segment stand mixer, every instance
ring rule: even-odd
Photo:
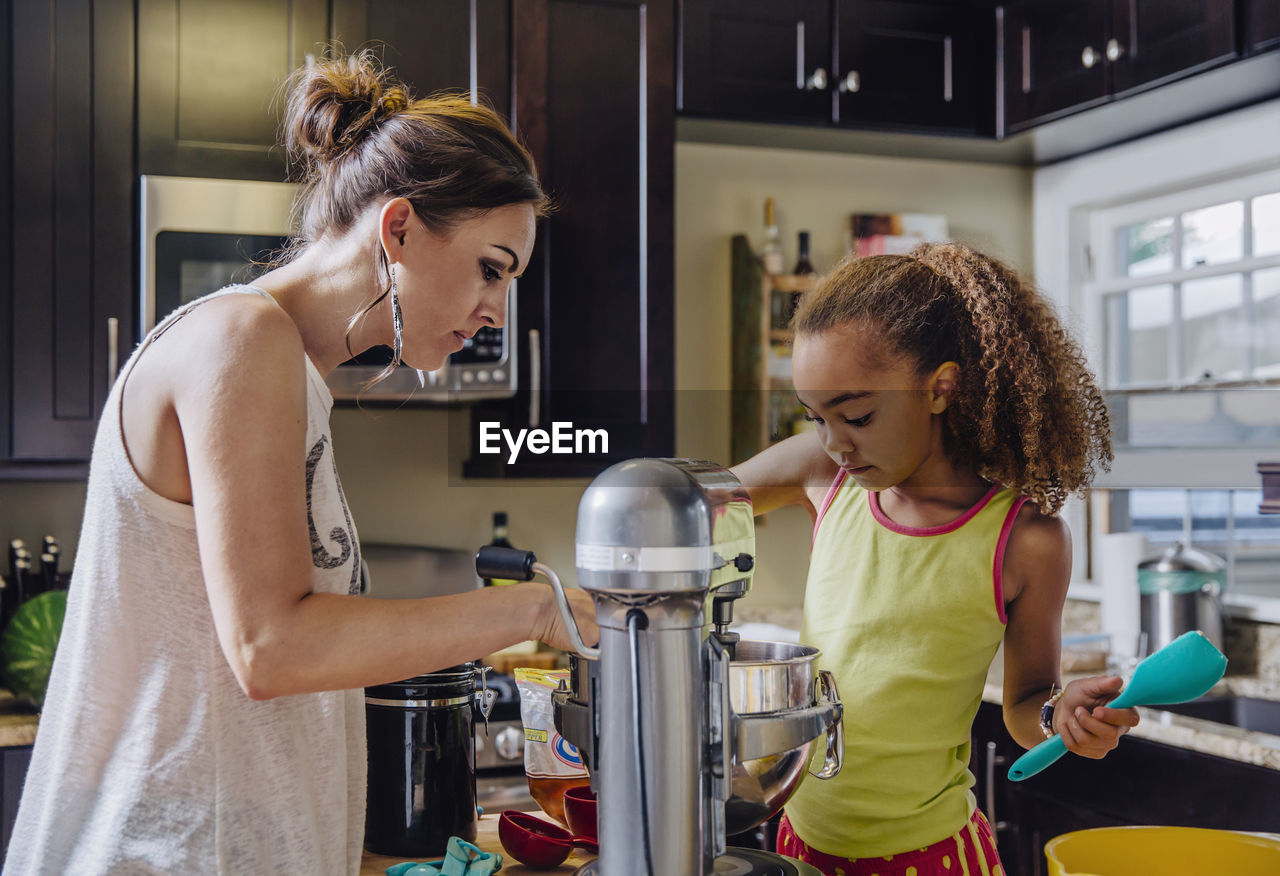
[[[610,467],[591,483],[579,504],[575,557],[581,587],[593,595],[601,639],[595,649],[583,643],[556,573],[527,552],[485,547],[476,556],[480,575],[530,580],[537,573],[550,580],[578,656],[569,687],[554,694],[557,728],[582,754],[598,797],[600,857],[577,872],[610,876],[708,876],[712,874],[818,874],[811,866],[771,853],[726,847],[725,836],[760,823],[779,810],[803,777],[811,744],[826,733],[827,754],[820,778],[838,773],[843,753],[842,707],[830,674],[812,672],[816,649],[780,643],[742,642],[728,630],[734,601],[749,592],[755,552],[753,505],[733,474],[711,463],[676,459],[634,459]],[[716,629],[707,631],[707,601]]]

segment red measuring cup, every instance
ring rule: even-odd
[[[560,826],[527,813],[509,810],[502,813],[499,820],[499,838],[505,850],[523,864],[538,869],[548,869],[558,866],[567,858],[574,847],[580,847],[598,853],[598,844],[590,837],[575,836]]]

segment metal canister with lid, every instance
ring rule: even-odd
[[[443,855],[451,835],[475,842],[478,825],[476,802],[474,719],[477,706],[485,716],[492,701],[477,691],[477,678],[483,679],[483,670],[469,663],[399,682],[365,688],[368,747],[368,773],[365,848],[380,854],[409,857],[433,857]]]
[[[1138,565],[1138,585],[1140,596],[1140,622],[1142,631],[1146,633],[1149,651],[1154,652],[1187,631],[1200,630],[1220,650],[1223,645],[1221,594],[1225,583],[1225,561],[1216,555],[1177,542],[1159,555],[1143,561]]]

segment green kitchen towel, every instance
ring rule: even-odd
[[[483,852],[474,845],[455,836],[448,840],[445,858],[438,861],[426,862],[405,862],[386,868],[386,876],[487,876],[501,869],[503,859],[501,854]]]

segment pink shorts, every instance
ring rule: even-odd
[[[924,848],[889,856],[848,859],[825,853],[810,847],[796,836],[788,818],[784,815],[778,831],[776,847],[777,852],[812,865],[828,876],[1005,876],[989,823],[979,809],[975,811],[969,822],[954,835]]]

